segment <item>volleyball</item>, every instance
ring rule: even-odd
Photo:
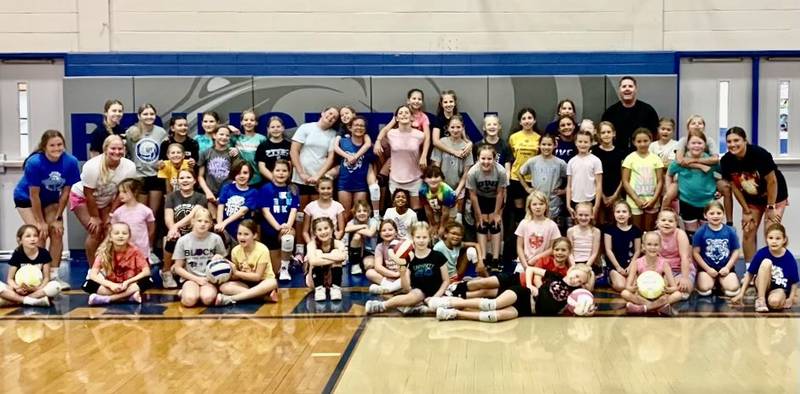
[[[217,260],[213,260],[208,264],[207,271],[206,275],[209,282],[215,284],[220,284],[226,282],[230,279],[231,273],[231,267],[229,261],[222,259]]]
[[[666,285],[663,276],[654,271],[645,271],[638,276],[637,281],[638,292],[643,297],[652,300],[656,299],[662,295]]]
[[[390,249],[394,252],[395,256],[401,259],[404,259],[408,262],[410,254],[414,250],[413,246],[413,242],[409,240],[395,240],[390,243]]]
[[[35,265],[24,265],[17,270],[14,278],[15,282],[19,285],[25,285],[34,288],[40,286],[42,282],[43,278],[43,274],[39,266]]]
[[[593,295],[590,291],[581,288],[573,291],[569,296],[567,300],[567,310],[577,316],[583,316],[588,314],[591,310],[594,303],[594,299]]]

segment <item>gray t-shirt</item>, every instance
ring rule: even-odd
[[[502,165],[494,162],[494,166],[490,172],[486,172],[482,171],[480,165],[475,165],[469,169],[466,184],[466,188],[475,192],[477,196],[488,198],[497,198],[498,187],[507,187],[509,183],[508,175]]]
[[[314,176],[323,166],[329,152],[333,151],[333,142],[336,135],[336,131],[332,129],[322,130],[316,122],[304,124],[298,127],[293,136],[291,141],[303,144],[300,150],[299,156],[299,160],[305,172],[309,176]],[[292,183],[305,184],[300,177],[299,172],[296,168],[292,175]]]
[[[205,208],[207,204],[207,200],[204,194],[194,191],[192,193],[189,197],[184,197],[179,189],[173,192],[167,195],[165,206],[166,209],[173,209],[173,220],[175,224],[190,214],[194,206],[198,205]],[[184,226],[180,230],[181,235],[185,235],[191,231],[191,225]]]
[[[228,178],[232,161],[229,152],[231,148],[227,148],[222,151],[218,151],[212,147],[206,150],[201,153],[198,162],[198,167],[205,167],[204,180],[214,195],[218,195],[222,185]]]
[[[185,260],[185,268],[191,273],[198,276],[205,277],[207,270],[207,265],[215,254],[226,255],[226,250],[223,242],[220,236],[214,233],[209,233],[205,238],[201,239],[197,238],[194,233],[191,232],[180,237],[176,243],[173,256],[174,260]]]
[[[149,134],[140,137],[138,141],[134,142],[130,137],[136,131],[138,131],[138,127],[135,124],[127,129],[126,135],[129,136],[126,140],[126,154],[129,159],[133,161],[136,167],[136,173],[138,177],[149,177],[157,175],[160,149],[162,142],[168,139],[168,134],[162,127],[155,125]]]
[[[455,190],[464,172],[470,168],[474,163],[471,150],[464,158],[454,156],[437,148],[432,152],[431,160],[439,162],[444,176],[444,181]],[[452,150],[461,151],[469,144],[464,140],[456,141],[450,137],[446,137],[439,140],[442,143]]]
[[[551,216],[558,213],[561,203],[561,199],[552,192],[562,185],[567,175],[567,164],[561,159],[554,156],[549,159],[545,159],[541,156],[534,156],[521,166],[520,173],[524,175],[531,174],[531,186],[535,189],[547,195],[549,199],[549,205]]]

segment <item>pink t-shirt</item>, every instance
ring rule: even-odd
[[[423,111],[419,111],[413,115],[412,127],[418,130],[424,130],[424,127],[429,127],[429,119],[427,115]]]
[[[521,221],[515,232],[515,235],[522,238],[525,256],[526,262],[550,247],[553,240],[561,236],[559,229],[555,222],[549,219],[545,219],[540,221],[526,220]]]
[[[596,197],[595,180],[596,176],[603,173],[602,163],[596,156],[591,153],[585,156],[577,155],[568,161],[567,168],[567,175],[571,177],[571,185],[572,191],[571,200],[574,202],[582,202],[591,201]]]
[[[137,247],[146,258],[149,258],[151,250],[148,229],[148,223],[156,222],[152,210],[144,204],[138,203],[134,207],[130,207],[123,205],[117,208],[111,215],[110,223],[125,223],[129,225],[131,234],[131,243]]]
[[[401,183],[407,183],[415,181],[421,178],[422,173],[419,167],[419,161],[424,140],[424,132],[413,128],[411,132],[402,132],[397,129],[393,129],[388,132],[387,137],[391,151],[391,160],[390,177],[394,182]]]
[[[333,222],[334,231],[338,231],[338,225],[337,214],[344,212],[344,208],[339,202],[334,200],[331,203],[329,207],[324,209],[320,206],[318,201],[313,201],[306,206],[304,210],[305,215],[309,215],[311,221],[316,218],[321,217],[329,217]],[[311,230],[313,235],[313,227]]]

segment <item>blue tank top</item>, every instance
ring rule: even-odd
[[[372,160],[372,154],[369,150],[357,160],[354,164],[350,164],[343,158],[341,158],[338,185],[339,190],[351,192],[367,191],[367,176],[370,164]],[[350,137],[342,137],[339,143],[339,147],[347,153],[354,154],[360,149],[362,145],[355,145]]]

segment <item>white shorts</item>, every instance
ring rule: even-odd
[[[422,179],[418,179],[407,183],[398,183],[391,179],[389,181],[389,187],[390,195],[393,195],[396,189],[402,189],[408,191],[411,197],[418,197],[420,188],[422,183]]]

